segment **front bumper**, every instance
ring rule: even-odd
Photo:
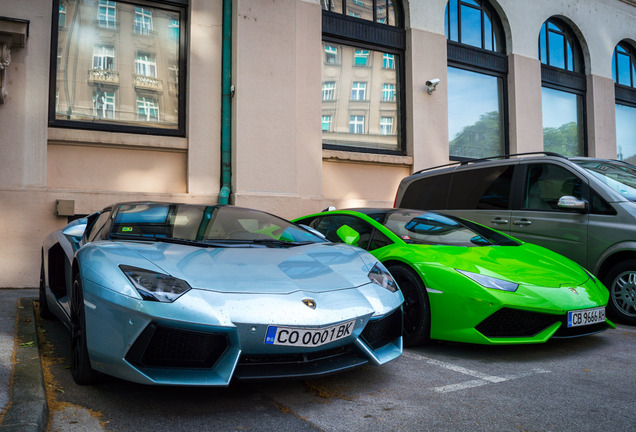
[[[332,306],[323,310],[310,310],[300,301],[309,295],[301,292],[283,295],[224,294],[194,289],[175,302],[170,304],[137,300],[111,291],[89,281],[84,281],[88,349],[92,367],[98,371],[130,381],[147,384],[200,386],[227,386],[234,379],[293,378],[319,376],[339,372],[367,364],[380,365],[398,357],[402,351],[402,325],[401,298],[394,294],[383,299],[383,309],[378,312],[367,299],[358,289],[311,295],[319,305]],[[351,336],[315,348],[272,345],[264,343],[268,325],[280,325],[322,328],[354,319],[355,323]],[[333,298],[345,297],[335,304]]]

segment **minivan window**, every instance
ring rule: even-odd
[[[578,199],[583,199],[582,192],[582,180],[569,171],[559,166],[551,164],[533,164],[528,166],[525,183],[525,194],[522,208],[534,210],[554,210],[565,211],[558,207],[558,201],[563,196],[572,196]]]
[[[447,174],[435,175],[415,180],[406,189],[398,207],[432,210],[438,209],[445,209],[448,195],[448,191],[452,175],[452,173]]]
[[[602,161],[595,160],[589,161],[584,161],[574,160],[573,162],[584,168],[598,179],[630,201],[636,201],[636,167],[622,162]]]
[[[448,204],[448,209],[493,209],[497,210],[508,209],[510,204],[510,191],[514,169],[514,165],[508,166],[499,166],[461,171],[456,171],[453,177],[450,189]]]

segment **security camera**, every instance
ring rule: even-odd
[[[436,87],[440,82],[440,79],[436,78],[435,79],[431,79],[426,81],[426,83],[428,94],[432,94],[433,91],[435,91]]]

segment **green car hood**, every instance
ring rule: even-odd
[[[445,266],[506,280],[523,285],[537,286],[549,288],[576,286],[584,284],[589,278],[586,272],[576,263],[562,256],[542,247],[533,244],[525,243],[518,246],[494,246],[472,247],[413,245],[413,249],[420,249],[420,253],[424,252],[428,260],[436,261]]]

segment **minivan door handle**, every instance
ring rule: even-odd
[[[523,226],[527,226],[532,224],[533,223],[529,220],[525,219],[523,219],[514,221],[513,222],[514,225]]]
[[[495,218],[491,220],[491,223],[496,225],[503,224],[507,224],[510,222],[506,219],[503,219],[499,217],[495,217]]]

